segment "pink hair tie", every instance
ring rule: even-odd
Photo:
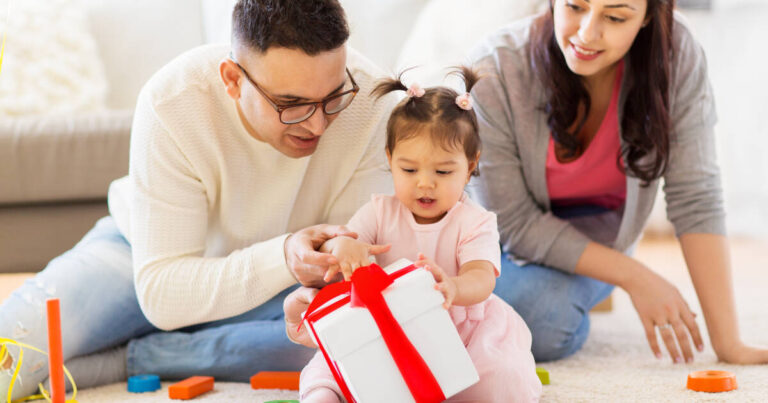
[[[408,97],[415,97],[417,98],[422,96],[425,94],[425,90],[421,88],[418,84],[414,83],[408,88],[407,93]]]
[[[467,111],[472,109],[472,101],[469,93],[464,93],[464,94],[457,96],[455,100],[456,104],[462,109],[467,110]]]

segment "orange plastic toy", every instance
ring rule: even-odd
[[[52,298],[46,300],[48,333],[49,357],[49,374],[51,389],[51,401],[54,403],[65,403],[65,384],[63,368],[62,340],[61,331],[60,306],[59,299]]]
[[[214,385],[214,378],[207,376],[193,376],[170,386],[168,390],[170,399],[180,399],[185,400],[190,399],[207,392],[213,389]]]
[[[708,392],[722,392],[731,391],[737,389],[737,383],[735,375],[733,373],[726,371],[721,371],[709,370],[707,371],[696,371],[689,374],[687,381],[687,388],[695,391]]]
[[[300,372],[287,372],[263,371],[252,376],[250,379],[252,389],[278,389],[299,390],[299,380]]]

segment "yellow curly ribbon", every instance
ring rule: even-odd
[[[36,395],[26,397],[12,401],[11,399],[13,387],[21,368],[25,348],[47,355],[44,351],[27,344],[21,343],[11,339],[0,337],[0,363],[4,362],[5,358],[9,356],[7,345],[11,344],[19,347],[19,356],[12,376],[7,395],[7,403],[18,403],[27,401],[44,399],[52,403],[49,395],[41,383],[37,384],[41,393]],[[62,367],[73,388],[72,398],[66,401],[66,403],[79,403],[76,399],[77,388],[73,378],[67,368]]]

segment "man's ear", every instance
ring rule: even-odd
[[[241,89],[240,82],[242,77],[242,73],[237,65],[230,58],[225,58],[220,62],[219,69],[220,76],[226,88],[226,92],[232,99],[237,100],[240,98],[240,93]]]

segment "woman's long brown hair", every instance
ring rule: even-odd
[[[647,14],[648,24],[640,29],[629,51],[630,66],[628,70],[632,75],[633,84],[627,94],[621,124],[623,144],[616,162],[622,170],[620,156],[624,159],[627,174],[637,177],[647,186],[649,182],[662,176],[666,169],[669,156],[669,135],[671,128],[669,109],[670,64],[673,56],[672,35],[674,0],[648,0]],[[531,29],[530,51],[532,67],[544,87],[547,99],[541,109],[547,114],[547,122],[555,141],[566,150],[568,156],[579,156],[585,148],[577,136],[585,124],[591,105],[591,99],[581,78],[569,69],[554,34],[553,10],[536,19]],[[573,132],[568,130],[576,121],[580,103],[586,111]],[[641,162],[648,155],[653,156]]]

